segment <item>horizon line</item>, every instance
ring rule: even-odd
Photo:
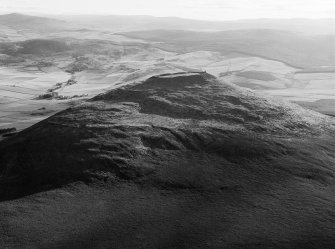
[[[267,20],[335,20],[335,17],[286,17],[274,18],[268,17],[250,18],[244,18],[228,19],[222,20],[210,19],[212,20],[206,19],[200,19],[183,17],[175,16],[158,16],[146,14],[123,14],[103,13],[99,14],[97,13],[93,14],[87,13],[56,13],[38,12],[10,11],[0,11],[0,16],[17,14],[18,15],[23,15],[39,17],[65,16],[84,16],[99,17],[97,16],[106,17],[116,16],[123,17],[141,17],[164,18],[172,18],[184,20],[200,21],[207,22],[225,22],[244,21]]]

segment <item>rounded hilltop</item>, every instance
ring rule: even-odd
[[[54,187],[80,180],[87,180],[104,171],[117,181],[130,180],[135,181],[155,181],[160,167],[155,166],[156,163],[164,163],[165,156],[171,154],[171,158],[176,157],[181,161],[186,155],[213,157],[206,163],[231,159],[237,162],[243,161],[246,156],[251,166],[260,159],[274,161],[293,153],[307,153],[300,147],[302,143],[317,147],[316,140],[327,141],[324,134],[332,134],[334,130],[334,122],[327,117],[284,102],[262,97],[256,94],[218,80],[213,76],[203,72],[188,72],[154,76],[145,81],[119,88],[97,96],[85,103],[65,110],[29,128],[0,144],[1,177],[2,181],[2,195],[8,197],[37,191],[45,186]],[[165,182],[164,178],[159,180]]]
[[[63,233],[71,230],[71,225],[60,228],[61,220],[73,220],[73,215],[65,211],[47,225],[59,229],[59,236],[49,236],[47,247],[71,244],[72,248],[88,247],[102,248],[111,242],[119,248],[180,248],[230,248],[332,248],[330,238],[334,238],[335,218],[334,174],[335,170],[335,128],[333,119],[278,100],[266,98],[221,81],[203,71],[161,75],[99,95],[83,104],[65,110],[5,140],[0,142],[1,199],[10,199],[51,189],[62,189],[72,192],[70,206],[90,207],[89,215],[98,225],[90,228],[88,232],[82,228],[71,241],[59,240]],[[68,184],[84,182],[85,186],[73,188],[69,190]],[[90,202],[89,193],[99,199],[99,206]],[[60,201],[69,197],[58,196]],[[98,183],[100,191],[94,190]],[[122,220],[125,215],[131,218]],[[130,237],[126,234],[137,234]]]

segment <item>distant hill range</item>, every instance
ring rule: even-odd
[[[0,25],[9,26],[13,28],[23,28],[48,30],[49,29],[63,29],[72,26],[90,29],[110,30],[119,32],[123,31],[127,31],[161,29],[174,30],[178,29],[183,30],[214,31],[239,30],[242,29],[266,29],[283,30],[313,34],[335,34],[335,19],[259,19],[223,21],[210,21],[186,19],[175,17],[160,17],[137,15],[58,15],[50,15],[42,17],[12,13],[13,14],[0,15]]]
[[[165,50],[182,53],[205,50],[208,51],[217,51],[227,55],[238,54],[244,56],[255,56],[280,61],[298,68],[331,67],[335,66],[335,55],[334,42],[335,36],[331,35],[315,35],[299,34],[289,31],[266,29],[252,29],[211,32],[188,31],[182,30],[165,30],[162,29],[158,30],[136,31],[123,33],[123,35],[134,38],[141,39],[153,42],[155,46]]]
[[[8,27],[12,29],[25,29],[43,32],[52,32],[71,28],[72,25],[69,22],[61,20],[43,17],[40,17],[20,14],[16,13],[11,13],[13,14],[0,15],[0,26],[3,26]]]
[[[209,21],[186,19],[174,17],[135,16],[126,16],[110,15],[106,16],[82,15],[77,16],[53,16],[54,18],[58,18],[72,22],[79,23],[87,27],[120,31],[140,30],[163,29],[173,29],[207,31],[220,31],[246,29],[267,29],[284,30],[296,32],[302,32],[312,34],[335,34],[335,19],[259,19],[224,21]]]
[[[267,19],[212,22],[169,17],[135,16],[63,16],[41,17],[18,14],[0,15],[0,37],[7,42],[34,39],[46,39],[48,33],[53,38],[55,33],[60,38],[69,36],[76,37],[83,33],[91,33],[93,37],[100,37],[101,32],[111,34],[116,33],[132,38],[145,40],[154,46],[164,50],[182,53],[205,50],[219,52],[225,55],[249,56],[261,57],[282,62],[297,68],[312,70],[326,70],[335,66],[335,51],[334,47],[335,33],[334,19],[287,19],[283,20]]]

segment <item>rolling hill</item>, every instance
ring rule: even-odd
[[[175,17],[159,17],[143,15],[78,15],[74,16],[58,15],[50,17],[57,19],[67,20],[69,22],[77,23],[83,26],[96,29],[110,30],[115,32],[128,31],[153,30],[159,29],[170,30],[216,31],[238,30],[251,29],[262,29],[284,30],[294,32],[318,35],[325,35],[334,34],[335,30],[334,27],[335,19],[306,19],[302,18],[288,19],[260,19],[221,21],[210,21],[187,19]]]
[[[70,48],[71,47],[67,46],[66,42],[54,40],[40,39],[34,39],[32,40],[28,40],[20,42],[6,43],[0,43],[0,52],[3,54],[11,55],[15,55],[36,54],[34,55],[50,54],[59,52],[63,52],[69,50]]]
[[[215,32],[200,32],[180,30],[160,30],[138,31],[121,33],[129,37],[155,42],[155,46],[170,51],[175,51],[182,53],[197,51],[214,51],[223,53],[225,55],[234,55],[255,56],[280,61],[295,67],[300,68],[334,67],[334,36],[328,35],[313,36],[284,31],[263,29],[255,30],[239,30]]]
[[[5,140],[0,142],[1,199],[0,208],[1,229],[5,229],[6,233],[0,233],[2,246],[6,248],[32,247],[49,248],[267,248],[333,248],[335,241],[335,196],[334,169],[335,157],[335,123],[333,119],[282,101],[270,99],[221,81],[204,72],[189,72],[154,76],[145,81],[125,86],[97,96],[83,104],[65,110]]]
[[[305,19],[301,18],[289,19],[262,19],[219,21],[209,21],[188,19],[173,17],[160,17],[140,15],[48,15],[38,16],[15,13],[10,14],[0,15],[0,26],[4,29],[5,27],[14,29],[26,29],[38,31],[42,31],[45,33],[63,30],[77,29],[89,31],[90,30],[101,30],[115,32],[137,31],[162,29],[167,30],[211,31],[220,31],[243,30],[249,29],[254,30],[261,29],[284,30],[297,33],[303,33],[313,35],[333,35],[335,31],[334,27],[335,19]]]
[[[42,17],[27,15],[16,13],[10,13],[12,14],[0,15],[0,25],[8,27],[13,29],[20,30],[32,30],[42,32],[53,32],[66,29],[70,29],[71,25],[71,24],[65,21],[50,18]]]

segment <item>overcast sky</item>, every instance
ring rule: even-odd
[[[335,17],[335,0],[0,0],[0,13],[7,13],[13,12],[36,13],[59,14],[107,14],[130,15],[174,16],[187,18],[211,20],[225,20],[238,19],[261,18],[322,18]]]

